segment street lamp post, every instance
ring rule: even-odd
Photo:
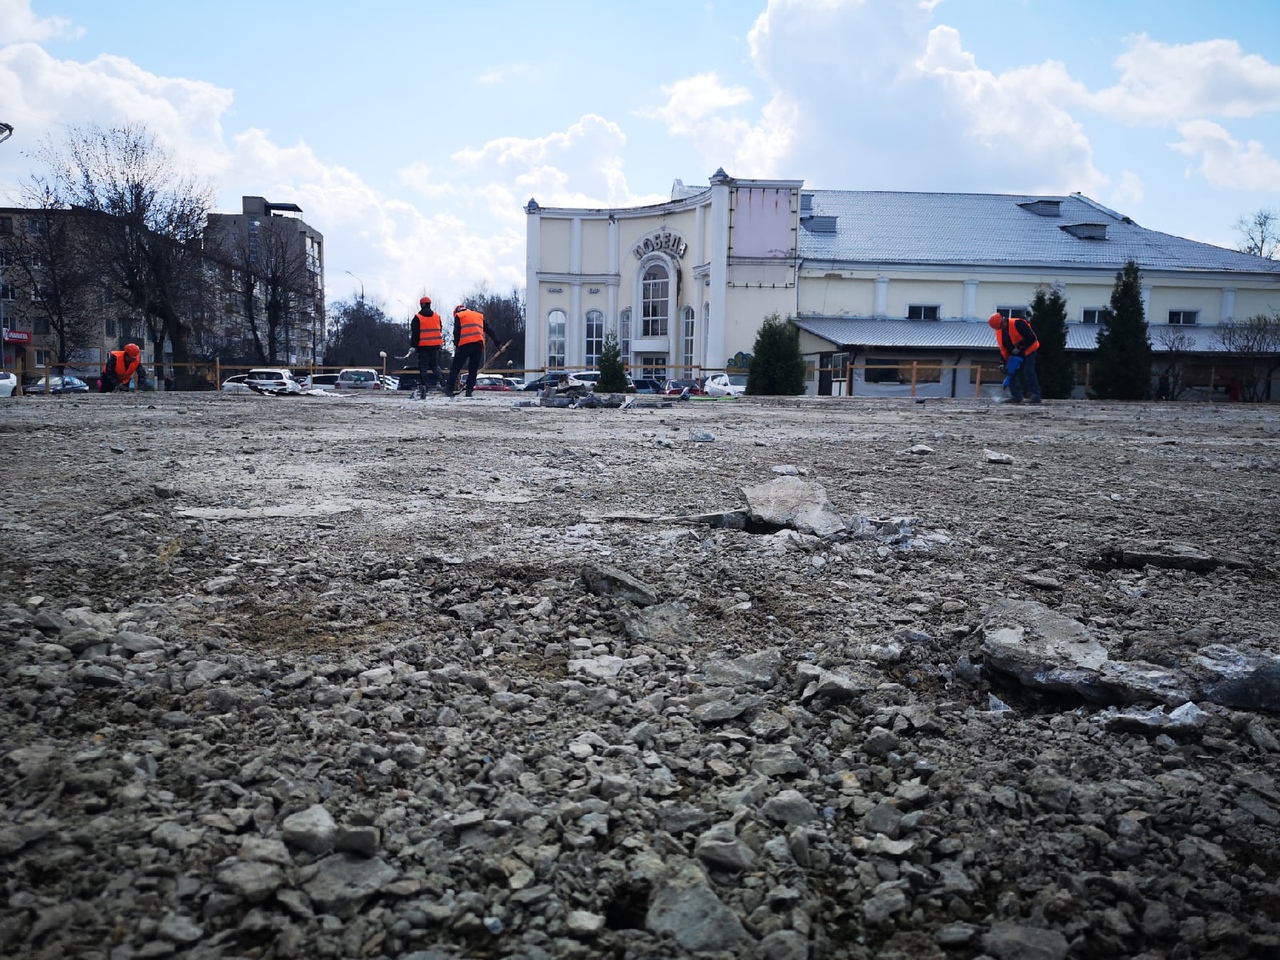
[[[365,294],[364,285],[362,279],[349,270],[345,270],[344,272],[356,279],[360,285],[360,290],[359,299],[362,305],[365,298]]]
[[[385,351],[380,351],[379,355],[382,361],[382,375],[384,384],[385,386],[385,380],[387,373],[387,360],[388,356]]]

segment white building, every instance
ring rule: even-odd
[[[1077,353],[1083,383],[1098,319],[1107,306],[1117,273],[1132,259],[1142,271],[1144,304],[1158,366],[1161,352],[1210,366],[1226,357],[1213,329],[1224,322],[1280,311],[1280,263],[1152,231],[1081,195],[1046,196],[807,190],[799,180],[736,180],[719,170],[704,189],[674,184],[671,201],[650,207],[607,209],[544,208],[531,199],[528,205],[526,369],[587,368],[597,365],[605,332],[615,332],[632,375],[681,377],[746,366],[761,321],[774,313],[795,323],[811,368],[811,394],[914,392],[918,395],[972,396],[995,377],[994,339],[985,319],[993,312],[1025,313],[1037,289],[1057,289],[1068,302],[1068,350]]]

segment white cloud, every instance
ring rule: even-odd
[[[660,88],[668,98],[665,106],[637,111],[639,116],[661,120],[672,134],[686,135],[695,131],[702,120],[716,113],[751,101],[752,97],[748,89],[741,86],[725,86],[714,71],[689,77]]]
[[[1162,124],[1184,119],[1207,117],[1244,118],[1280,108],[1280,68],[1259,56],[1244,53],[1237,41],[1218,39],[1186,44],[1164,44],[1142,34],[1129,38],[1130,48],[1114,62],[1121,74],[1120,83],[1098,92],[1092,99],[1094,106],[1104,113],[1130,123]]]
[[[44,40],[56,37],[78,37],[84,32],[80,29],[72,29],[69,20],[63,17],[38,17],[31,11],[30,0],[0,0],[0,37],[10,44]]]
[[[1252,140],[1243,145],[1219,125],[1207,120],[1195,120],[1179,125],[1178,130],[1184,139],[1170,145],[1176,151],[1197,158],[1196,170],[1216,187],[1244,190],[1275,191],[1280,181],[1280,161],[1268,155],[1263,144]]]

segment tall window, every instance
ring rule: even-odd
[[[632,313],[630,306],[622,310],[619,317],[619,343],[620,353],[624,363],[629,362],[630,352]]]
[[[669,276],[665,267],[659,264],[653,264],[645,272],[642,282],[643,337],[666,337],[668,332]]]
[[[695,312],[692,306],[686,306],[682,312],[682,364],[686,377],[691,377],[694,365],[695,343]]]
[[[0,286],[0,299],[11,301],[16,300],[16,285],[12,283],[2,283]]]
[[[548,319],[547,367],[563,368],[565,364],[566,340],[566,315],[564,311],[556,309],[550,312]]]
[[[595,309],[587,311],[585,319],[585,366],[589,369],[598,367],[603,348],[604,326],[604,317],[601,311]]]
[[[1168,323],[1171,325],[1195,325],[1198,321],[1198,311],[1176,310],[1171,310],[1168,314]]]

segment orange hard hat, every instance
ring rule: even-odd
[[[989,325],[993,328],[997,329],[1001,327],[1003,320],[1003,316],[998,312],[991,315],[988,320]]]
[[[124,351],[127,355],[133,358],[136,358],[140,356],[140,349],[135,343],[130,343],[125,346]]]

